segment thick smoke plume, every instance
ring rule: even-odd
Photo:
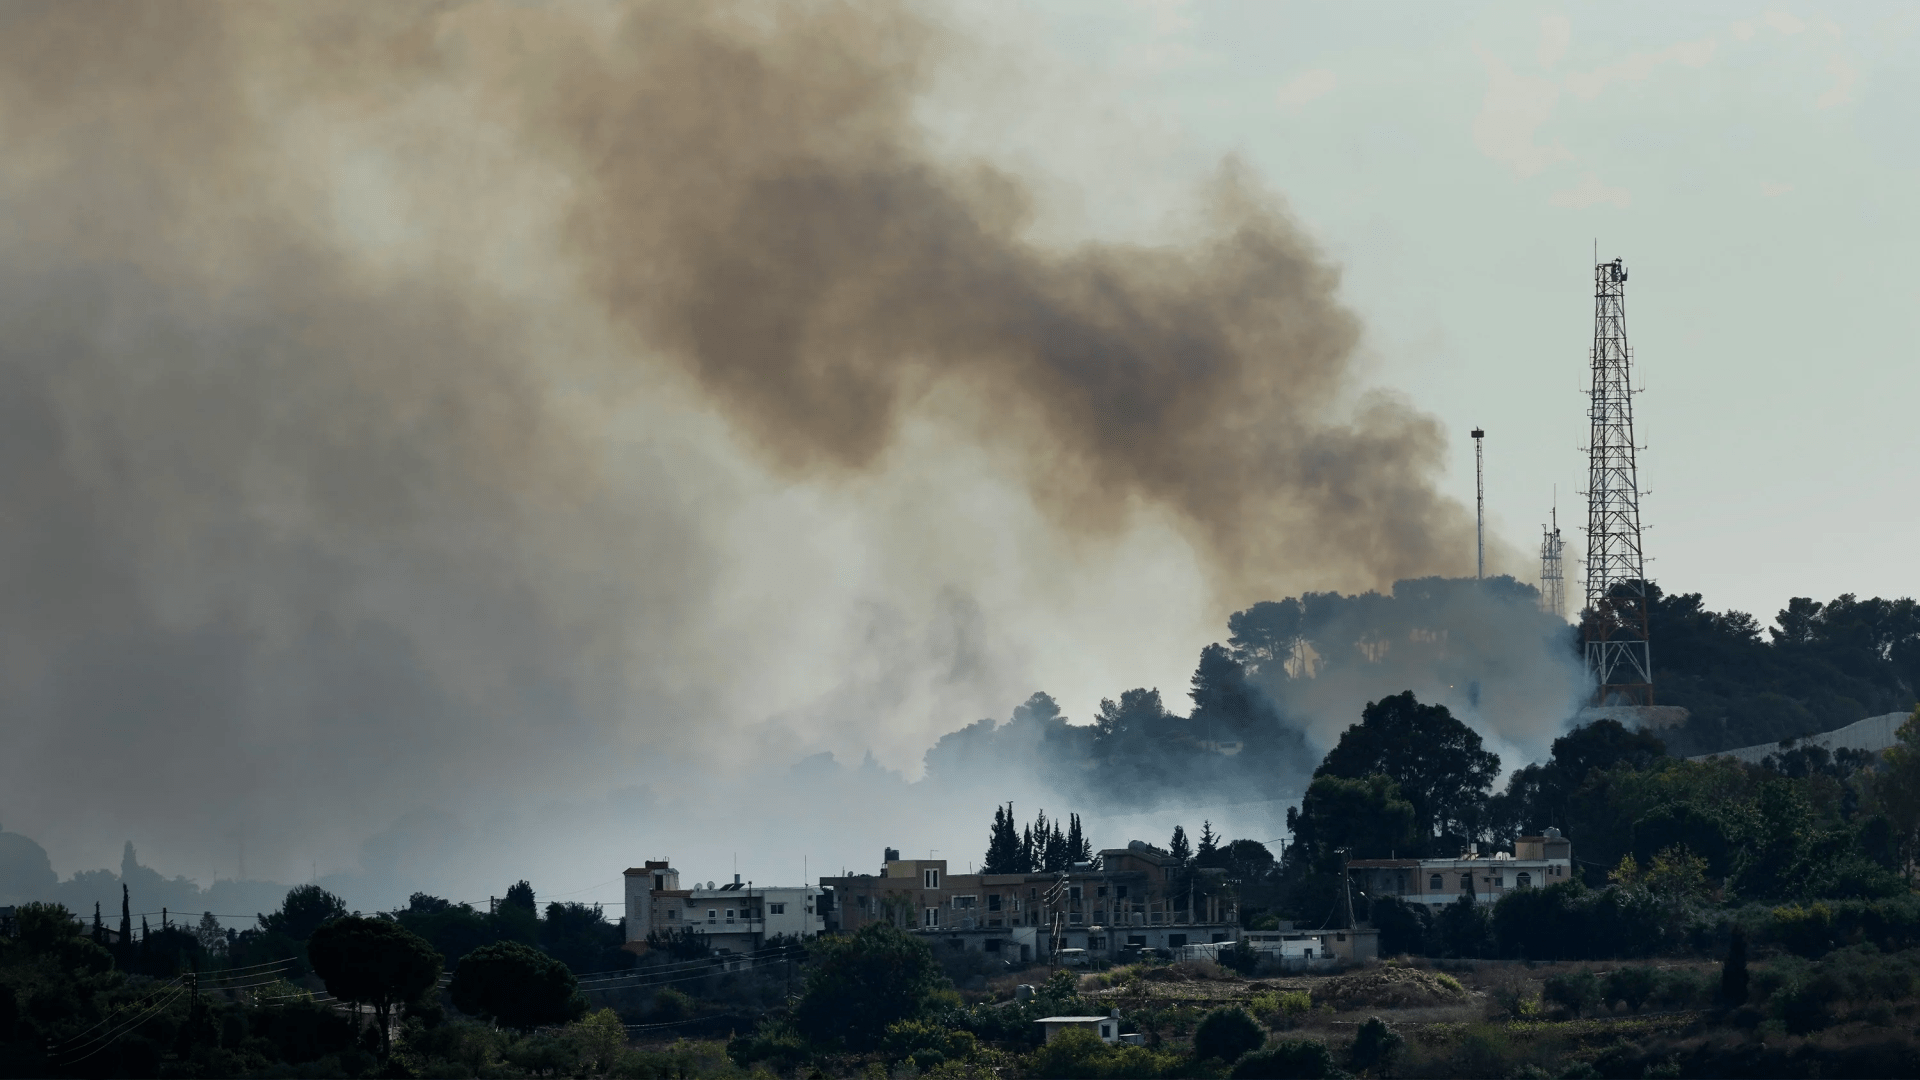
[[[1042,580],[1091,564],[1141,521],[1160,522],[1190,544],[1209,611],[1308,587],[1360,589],[1463,567],[1472,522],[1434,487],[1444,438],[1434,420],[1352,384],[1359,323],[1337,300],[1338,274],[1255,180],[1229,163],[1203,194],[1203,224],[1178,247],[1047,247],[1028,239],[1034,211],[1018,177],[931,151],[914,109],[951,42],[920,9],[889,4],[311,5],[38,3],[0,6],[0,486],[10,523],[0,537],[5,823],[108,863],[130,835],[187,874],[251,847],[259,875],[362,867],[395,881],[502,854],[486,837],[581,836],[612,866],[682,813],[660,799],[742,763],[790,763],[835,737],[913,744],[1032,689],[967,594],[986,571],[950,578],[914,546],[915,528],[882,524],[883,583],[938,598],[929,628],[887,609],[849,625],[819,610],[836,583],[778,571],[797,545],[842,552],[836,533],[742,537],[767,491],[822,491],[819,514],[963,521],[972,505],[890,501],[873,478],[914,474],[913,431],[933,430],[1023,492],[1046,537],[1008,522],[1006,563]],[[835,690],[900,681],[892,660],[928,670],[937,719],[905,719],[899,696]]]

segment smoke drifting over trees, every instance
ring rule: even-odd
[[[1207,613],[1306,588],[1360,590],[1464,567],[1471,517],[1434,488],[1444,435],[1434,419],[1353,384],[1350,364],[1361,327],[1337,299],[1338,273],[1254,177],[1229,162],[1200,197],[1205,225],[1178,247],[1040,246],[1020,178],[931,151],[912,110],[952,43],[918,8],[891,5],[327,6],[18,4],[0,14],[0,489],[6,497],[0,698],[13,742],[0,770],[11,828],[112,853],[138,822],[191,867],[222,866],[240,841],[281,880],[321,870],[394,868],[431,845],[450,863],[475,839],[591,816],[602,851],[653,832],[661,800],[741,768],[787,764],[823,747],[877,746],[902,765],[961,718],[1049,680],[1011,656],[1036,636],[1045,600],[981,601],[1005,579],[1105,593],[1138,529],[1172,537],[1124,558],[1185,560]]]

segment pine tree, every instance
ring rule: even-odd
[[[1068,847],[1066,839],[1057,821],[1051,825],[1044,849],[1044,872],[1057,873],[1068,869]]]
[[[1183,863],[1192,857],[1192,848],[1182,825],[1175,825],[1170,842],[1169,853]]]
[[[1203,821],[1203,830],[1195,856],[1196,863],[1203,866],[1212,866],[1218,859],[1219,835],[1213,832],[1209,821]]]
[[[1090,842],[1085,836],[1079,814],[1070,814],[1070,824],[1067,835],[1068,861],[1074,863],[1090,863],[1093,859],[1093,851]]]
[[[989,844],[982,868],[982,873],[999,874],[1019,873],[1022,859],[1022,844],[1020,836],[1016,834],[1012,802],[1003,807],[996,807]]]
[[[1038,810],[1031,829],[1030,862],[1031,866],[1030,873],[1047,872],[1050,868],[1047,864],[1048,846],[1052,829],[1052,823],[1043,810]]]

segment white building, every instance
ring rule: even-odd
[[[1466,895],[1478,903],[1491,903],[1517,889],[1544,887],[1570,878],[1573,872],[1570,841],[1551,827],[1541,835],[1518,837],[1514,853],[1501,852],[1483,856],[1472,850],[1454,859],[1391,859],[1353,860],[1346,864],[1353,888],[1373,898],[1394,897],[1408,903],[1424,904],[1434,911]]]
[[[739,880],[717,885],[713,882],[681,889],[679,872],[665,862],[648,861],[642,867],[626,869],[626,937],[630,947],[642,947],[650,933],[670,934],[688,932],[700,935],[715,952],[742,954],[755,952],[776,936],[803,939],[819,935],[825,924],[820,888],[804,886],[761,886]]]

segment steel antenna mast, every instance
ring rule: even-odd
[[[1540,602],[1542,611],[1564,619],[1565,612],[1562,533],[1557,524],[1557,498],[1550,517],[1550,524],[1543,526],[1543,538],[1541,547]]]
[[[1484,580],[1484,495],[1483,472],[1483,429],[1477,427],[1470,432],[1476,446],[1476,580]]]
[[[1642,538],[1632,404],[1631,355],[1625,328],[1624,288],[1629,274],[1619,258],[1595,265],[1595,331],[1590,357],[1591,367],[1586,599],[1581,621],[1586,668],[1593,683],[1595,705],[1651,706],[1653,702],[1649,642],[1648,587]]]

